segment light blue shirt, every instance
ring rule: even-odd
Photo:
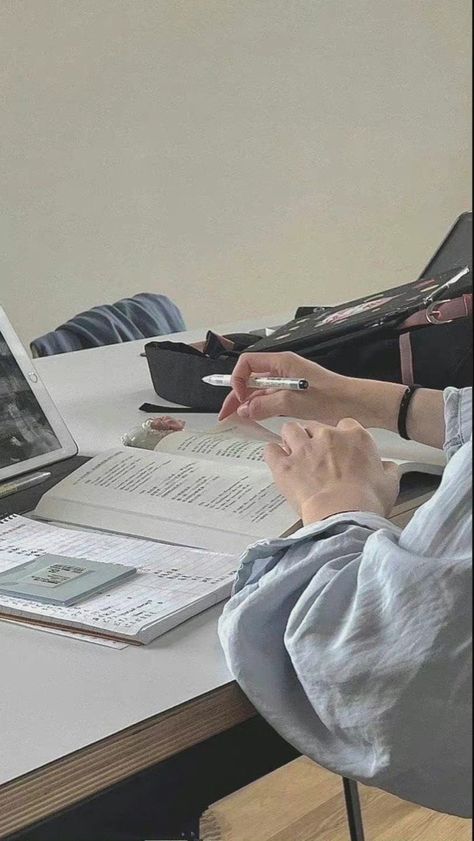
[[[256,708],[288,742],[326,768],[436,810],[467,817],[471,815],[471,671],[472,621],[471,602],[472,390],[447,389],[445,393],[446,449],[449,460],[439,489],[402,530],[378,515],[357,512],[340,514],[298,530],[291,538],[260,542],[247,550],[238,573],[233,595],[224,610],[218,630],[230,670]]]

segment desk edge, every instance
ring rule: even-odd
[[[25,829],[94,795],[176,754],[253,717],[257,713],[236,683],[232,682],[177,707],[147,719],[7,783],[0,787],[0,839]]]

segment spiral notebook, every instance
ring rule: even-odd
[[[136,572],[131,578],[73,605],[55,605],[0,593],[0,618],[40,627],[46,627],[138,644],[147,643],[190,618],[225,599],[230,593],[238,559],[228,554],[211,552],[120,535],[80,529],[71,529],[14,515],[0,521],[0,572],[8,572],[27,562],[39,559],[47,553],[59,556],[72,567],[86,556],[96,566],[103,564],[104,568],[111,563]]]

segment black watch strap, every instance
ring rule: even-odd
[[[415,392],[421,386],[415,385],[407,387],[407,388],[401,400],[398,417],[398,432],[400,436],[406,440],[410,440],[407,430],[407,417],[410,404]]]

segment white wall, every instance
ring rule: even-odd
[[[190,326],[209,326],[229,317],[294,309],[299,304],[325,302],[411,279],[422,267],[458,213],[470,207],[470,2],[466,0],[141,0],[0,0],[2,87],[0,299],[25,340],[50,329],[83,308],[143,290],[163,291],[178,301]]]

